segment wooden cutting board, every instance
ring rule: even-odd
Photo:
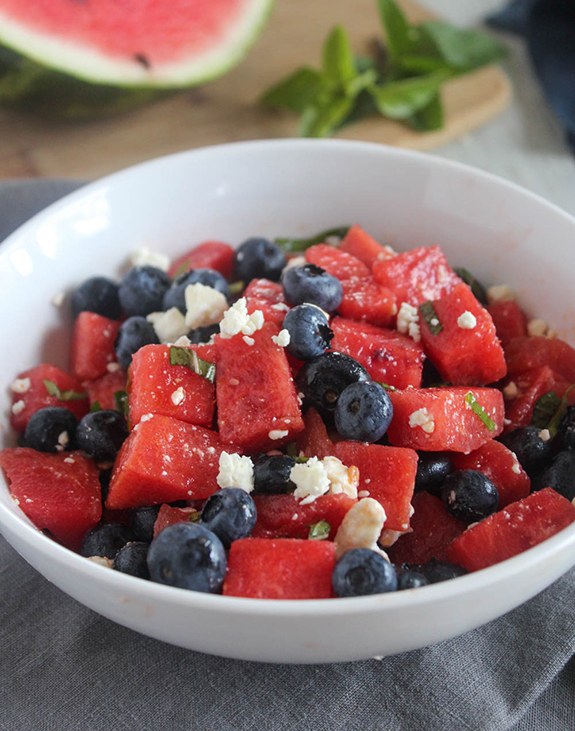
[[[366,51],[370,40],[381,35],[374,0],[277,0],[275,11],[262,36],[243,63],[223,78],[124,116],[86,123],[55,123],[6,112],[0,113],[0,178],[45,176],[90,178],[100,176],[153,157],[200,146],[239,140],[294,136],[296,128],[296,117],[259,108],[254,102],[266,88],[303,64],[318,65],[323,40],[332,26],[341,22],[349,32],[356,52]],[[430,149],[462,135],[490,120],[506,107],[511,98],[510,83],[498,67],[492,66],[445,84],[443,95],[447,114],[446,128],[434,133],[416,133],[401,124],[379,118],[362,122],[345,129],[338,136],[348,139],[359,139],[415,149]],[[419,21],[433,16],[428,11],[410,0],[401,0],[411,20]]]

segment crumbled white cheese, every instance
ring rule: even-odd
[[[219,470],[217,478],[217,483],[221,488],[232,487],[239,488],[249,493],[253,491],[254,485],[253,463],[249,457],[240,455],[233,453],[221,452],[219,460]]]
[[[296,256],[289,259],[287,264],[282,271],[282,275],[288,270],[294,267],[298,267],[303,266],[307,263],[305,256]]]
[[[362,490],[358,492],[358,498],[363,498],[368,497],[370,496],[370,492],[367,490]]]
[[[118,372],[120,369],[120,364],[116,362],[112,362],[107,364],[107,368],[108,372],[113,373]]]
[[[66,457],[64,460],[65,463],[74,464],[75,462],[75,460],[71,457]]]
[[[178,347],[188,347],[192,345],[191,340],[185,335],[183,335],[174,342],[174,345]]]
[[[410,414],[409,421],[409,425],[412,429],[419,425],[424,432],[430,434],[434,432],[435,428],[435,424],[432,414],[431,416],[426,408],[422,408]]]
[[[508,399],[512,399],[516,398],[519,394],[519,389],[514,381],[512,381],[503,388],[503,393],[504,397]]]
[[[174,405],[179,406],[185,398],[185,393],[183,387],[178,387],[171,395],[171,399]]]
[[[359,470],[356,466],[347,467],[337,458],[333,456],[326,456],[323,460],[323,465],[328,477],[330,484],[329,492],[332,494],[338,494],[343,493],[352,498],[357,498],[358,494],[357,490],[359,483]]]
[[[63,451],[69,442],[69,435],[67,431],[64,431],[59,434],[57,441],[58,443],[56,446],[57,451]]]
[[[107,568],[113,568],[113,561],[107,557],[97,556],[92,556],[87,558],[94,563]]]
[[[262,329],[264,322],[264,316],[262,310],[255,310],[249,317],[248,321],[242,329],[242,333],[251,336],[258,330]]]
[[[375,551],[388,560],[387,554],[378,547],[377,542],[383,530],[387,516],[383,507],[379,502],[371,498],[362,498],[346,514],[335,536],[336,550],[336,561],[348,550],[355,548],[367,548]]]
[[[282,311],[286,312],[290,310],[290,306],[283,302],[279,302],[272,305],[271,304],[271,309],[278,311]]]
[[[527,325],[527,331],[529,336],[544,336],[548,331],[548,326],[546,322],[542,318],[538,318],[529,321]]]
[[[157,336],[161,343],[172,343],[183,335],[184,335],[191,329],[186,326],[185,318],[177,307],[173,307],[164,312],[154,312],[147,315],[146,320],[152,324]]]
[[[495,302],[499,302],[512,301],[516,299],[516,295],[509,285],[497,285],[490,287],[487,291],[487,297],[489,304],[493,304]]]
[[[379,544],[385,548],[388,548],[394,545],[401,536],[405,535],[406,532],[411,532],[413,531],[398,531],[390,529],[384,529],[381,534],[379,540]]]
[[[170,263],[170,259],[165,255],[158,252],[154,252],[146,247],[142,247],[131,254],[130,259],[130,263],[133,267],[150,266],[166,271],[169,269]]]
[[[272,341],[277,345],[281,347],[286,347],[290,342],[290,335],[288,330],[282,329],[277,336],[275,335],[272,336]]]
[[[514,458],[514,463],[511,469],[516,474],[520,475],[522,472],[520,464],[515,454],[513,454]]]
[[[289,431],[287,430],[272,430],[268,433],[268,437],[272,440],[279,440],[289,435]]]
[[[192,329],[219,323],[228,308],[228,303],[224,294],[213,288],[200,283],[195,283],[187,286],[185,290],[185,300],[186,310],[185,323],[187,328],[186,332]]]
[[[243,336],[243,340],[248,346],[252,346],[255,344],[255,340],[253,338],[246,335],[247,336]]]
[[[290,474],[291,481],[296,485],[296,489],[293,494],[296,499],[301,500],[302,505],[308,504],[315,501],[319,497],[325,494],[329,491],[330,485],[328,474],[322,462],[317,459],[317,457],[312,457],[307,462],[295,464],[291,469]]]
[[[559,336],[558,335],[557,331],[550,329],[549,329],[546,334],[546,337],[549,339],[555,339]]]
[[[549,441],[551,437],[550,432],[548,429],[544,429],[539,432],[539,436],[542,441],[545,442]]]
[[[25,407],[25,403],[24,400],[20,399],[13,404],[11,410],[14,415],[18,415],[23,411]]]
[[[510,419],[504,418],[504,426],[508,426],[512,423]]]
[[[64,291],[60,291],[55,294],[54,295],[51,300],[51,304],[55,306],[56,307],[61,307],[65,300],[66,295]]]
[[[249,315],[247,311],[247,306],[245,296],[235,302],[233,306],[226,310],[220,323],[220,330],[222,339],[228,339],[239,333],[250,336],[263,327],[264,321],[263,313],[259,310]]]
[[[474,329],[477,325],[477,320],[475,316],[469,311],[467,310],[458,317],[457,322],[459,328],[464,329]]]
[[[13,382],[10,387],[11,391],[15,393],[22,394],[28,392],[31,387],[31,382],[30,378],[26,378],[20,379],[16,378]]]
[[[400,307],[397,317],[397,328],[398,332],[409,335],[415,342],[419,342],[421,338],[419,320],[419,316],[417,308],[404,301]]]
[[[154,417],[154,414],[153,413],[149,413],[144,415],[143,415],[140,420],[140,422],[146,422],[150,420]]]

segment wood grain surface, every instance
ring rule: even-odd
[[[82,123],[58,123],[6,112],[0,113],[0,178],[27,177],[97,177],[150,158],[195,147],[239,140],[294,136],[297,122],[295,116],[261,109],[255,102],[264,89],[302,64],[318,65],[322,41],[333,25],[340,22],[348,29],[356,52],[366,51],[369,41],[381,33],[374,0],[277,0],[276,8],[264,33],[243,63],[223,78],[121,117]],[[339,137],[378,142],[415,149],[430,149],[459,137],[490,120],[507,106],[511,97],[510,86],[506,76],[498,67],[492,66],[445,84],[443,93],[447,116],[445,129],[430,133],[417,133],[398,123],[377,117],[343,129]],[[426,9],[408,0],[401,0],[412,21],[433,17]]]

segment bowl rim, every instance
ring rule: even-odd
[[[114,571],[90,561],[46,536],[29,521],[0,503],[0,525],[15,533],[33,550],[45,554],[63,566],[67,564],[85,579],[107,584],[113,588],[186,607],[215,612],[233,612],[239,615],[280,616],[330,616],[350,613],[365,614],[375,611],[392,611],[404,608],[429,605],[465,594],[479,591],[512,578],[516,574],[532,570],[561,551],[575,547],[575,523],[523,553],[492,566],[449,581],[405,591],[349,598],[284,600],[235,597],[201,593],[144,580]],[[8,256],[23,245],[23,239],[57,212],[92,194],[140,173],[170,163],[212,155],[225,155],[271,149],[297,154],[313,148],[326,150],[327,154],[337,153],[378,155],[396,160],[407,159],[418,162],[425,167],[446,171],[450,174],[465,174],[503,191],[511,191],[554,213],[572,225],[575,233],[575,218],[555,204],[513,182],[507,181],[495,175],[462,163],[415,151],[374,143],[349,140],[318,140],[287,139],[244,141],[203,147],[162,156],[134,165],[94,181],[63,197],[35,215],[8,236],[0,245],[0,259]],[[9,489],[4,476],[0,471],[0,488]]]

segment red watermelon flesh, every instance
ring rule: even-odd
[[[526,336],[513,339],[504,350],[508,366],[508,373],[511,378],[526,371],[548,366],[556,373],[571,383],[575,383],[575,349],[562,340],[538,336],[532,337]]]
[[[424,564],[434,558],[438,561],[447,561],[446,554],[447,549],[454,539],[461,535],[466,528],[466,524],[451,516],[440,499],[426,492],[420,492],[415,495],[412,502],[414,510],[410,523],[411,532],[407,533],[399,538],[397,542],[387,550],[389,556],[393,563],[400,565],[404,563],[411,564]]]
[[[401,253],[392,258],[375,262],[373,266],[373,274],[380,283],[394,292],[400,304],[404,302],[416,306],[428,300],[436,300],[451,292],[462,281],[449,266],[446,258],[440,248],[436,246],[424,247]]]
[[[487,310],[482,307],[466,284],[460,283],[448,294],[433,302],[435,313],[442,327],[441,331],[433,334],[424,317],[420,316],[421,335],[426,353],[444,380],[456,386],[483,385],[496,382],[506,375],[507,369],[504,353],[496,334],[495,326]],[[468,329],[460,325],[460,317],[469,313],[475,318],[475,326]]]
[[[230,550],[227,573],[223,588],[223,595],[267,599],[320,599],[332,597],[331,579],[335,563],[335,543],[329,541],[247,538],[233,542]]]
[[[384,528],[393,530],[404,531],[410,527],[411,499],[413,495],[417,468],[417,455],[414,450],[348,441],[335,444],[335,454],[345,465],[358,467],[360,476],[360,484],[358,488],[358,495],[365,498],[364,491],[383,506],[387,517]]]
[[[320,415],[315,408],[310,407],[304,415],[304,422],[305,428],[298,437],[296,444],[297,452],[305,457],[318,457],[321,461],[324,457],[334,455],[334,445],[328,435],[326,427]]]
[[[342,250],[326,244],[318,244],[307,249],[305,255],[306,261],[320,267],[336,278],[342,281],[354,277],[369,277],[371,273],[369,268],[361,261],[354,256]]]
[[[524,313],[516,302],[512,301],[493,302],[487,309],[492,318],[499,339],[504,347],[514,338],[527,335],[527,319]]]
[[[499,390],[491,388],[471,388],[454,387],[444,388],[409,389],[402,391],[388,392],[395,410],[387,435],[392,445],[426,451],[453,451],[467,453],[477,449],[500,434],[503,430],[504,410],[503,396]],[[470,391],[495,424],[495,428],[491,431],[474,412],[464,399]],[[426,422],[418,425],[418,421]]]
[[[529,371],[516,375],[514,382],[518,390],[518,394],[512,398],[506,396],[506,417],[509,423],[506,427],[506,432],[521,426],[526,426],[530,424],[533,416],[534,407],[538,399],[548,392],[553,391],[559,396],[563,396],[571,384],[553,371],[547,365],[542,368]],[[571,404],[575,398],[575,394],[572,390],[567,397]]]
[[[281,327],[286,313],[290,308],[285,300],[282,285],[265,279],[253,279],[243,293],[246,300],[247,311],[250,314],[257,310],[262,311],[265,321],[274,323]]]
[[[575,521],[575,508],[570,501],[550,488],[546,488],[508,506],[503,510],[492,515],[467,530],[450,545],[447,554],[449,560],[462,566],[468,571],[476,571],[498,563],[519,554],[551,537]]]
[[[114,410],[116,405],[114,394],[119,391],[125,391],[127,386],[127,373],[123,370],[107,373],[86,386],[91,405],[97,402],[102,409],[107,409]]]
[[[17,380],[25,381],[29,378],[30,386],[24,393],[12,391],[12,409],[9,422],[16,431],[23,432],[31,416],[41,408],[58,406],[70,410],[79,421],[89,410],[89,402],[87,397],[79,400],[60,401],[54,396],[49,395],[44,383],[44,379],[51,381],[62,391],[74,391],[78,393],[85,393],[80,382],[56,366],[46,364],[42,364],[21,373],[17,376]]]
[[[83,538],[87,531],[97,524],[102,514],[100,482],[95,464],[79,451],[59,454],[42,453],[28,448],[4,449],[0,454],[0,467],[6,472],[10,493],[21,509],[37,528],[48,531],[57,541],[74,550],[79,550]]]
[[[207,241],[196,246],[185,254],[179,257],[174,261],[169,270],[169,274],[172,278],[177,272],[180,275],[193,269],[202,268],[206,268],[215,270],[219,272],[228,279],[232,276],[234,250],[229,244],[217,241]]]
[[[284,349],[273,342],[271,338],[279,333],[279,327],[271,323],[265,323],[263,327],[252,336],[254,343],[248,345],[240,333],[229,339],[216,338],[217,356],[216,387],[219,431],[222,441],[234,443],[247,451],[264,451],[275,448],[294,440],[304,427],[294,382]]]
[[[368,323],[362,323],[352,320],[337,317],[332,320],[331,327],[335,335],[331,343],[333,349],[353,357],[367,369],[372,379],[400,389],[410,386],[419,387],[421,383],[423,364],[425,358],[423,347],[407,336],[392,330],[377,327]]]
[[[197,512],[194,508],[189,507],[181,508],[171,506],[167,504],[163,504],[160,508],[153,529],[153,534],[155,538],[160,531],[169,526],[172,525],[183,522],[189,522],[191,515]]]
[[[310,526],[324,519],[330,526],[329,540],[333,540],[337,531],[347,512],[357,501],[344,494],[324,495],[319,497],[311,503],[302,506],[292,495],[253,495],[257,510],[257,521],[252,533],[253,538],[297,538],[304,539],[308,538]]]
[[[130,368],[129,401],[129,413],[130,429],[138,424],[145,414],[159,414],[172,417],[188,423],[206,427],[212,427],[215,404],[215,388],[213,383],[184,366],[169,364],[169,345],[148,345],[141,348],[134,354]]]
[[[236,448],[222,442],[218,434],[212,431],[165,416],[154,416],[150,419],[141,421],[124,443],[117,458],[105,507],[112,509],[132,508],[189,499],[205,499],[218,490],[217,479],[220,455],[223,451],[238,452]]]
[[[92,381],[106,373],[108,364],[117,362],[114,347],[114,343],[121,323],[91,312],[82,311],[75,320],[72,339],[71,354],[71,372],[81,381]]]
[[[393,258],[396,254],[388,247],[384,247],[376,240],[364,231],[360,225],[356,224],[350,228],[347,234],[340,243],[338,248],[343,251],[354,256],[371,269],[375,261]]]
[[[455,453],[452,457],[453,465],[456,470],[470,469],[479,471],[486,475],[494,484],[497,488],[499,493],[499,510],[529,495],[531,486],[531,480],[519,463],[514,453],[501,443],[493,440],[467,455]]]
[[[343,317],[355,320],[365,321],[374,325],[384,327],[391,326],[397,312],[396,298],[392,291],[379,284],[373,277],[363,278],[355,277],[341,282],[343,290],[343,297],[338,311]]]

